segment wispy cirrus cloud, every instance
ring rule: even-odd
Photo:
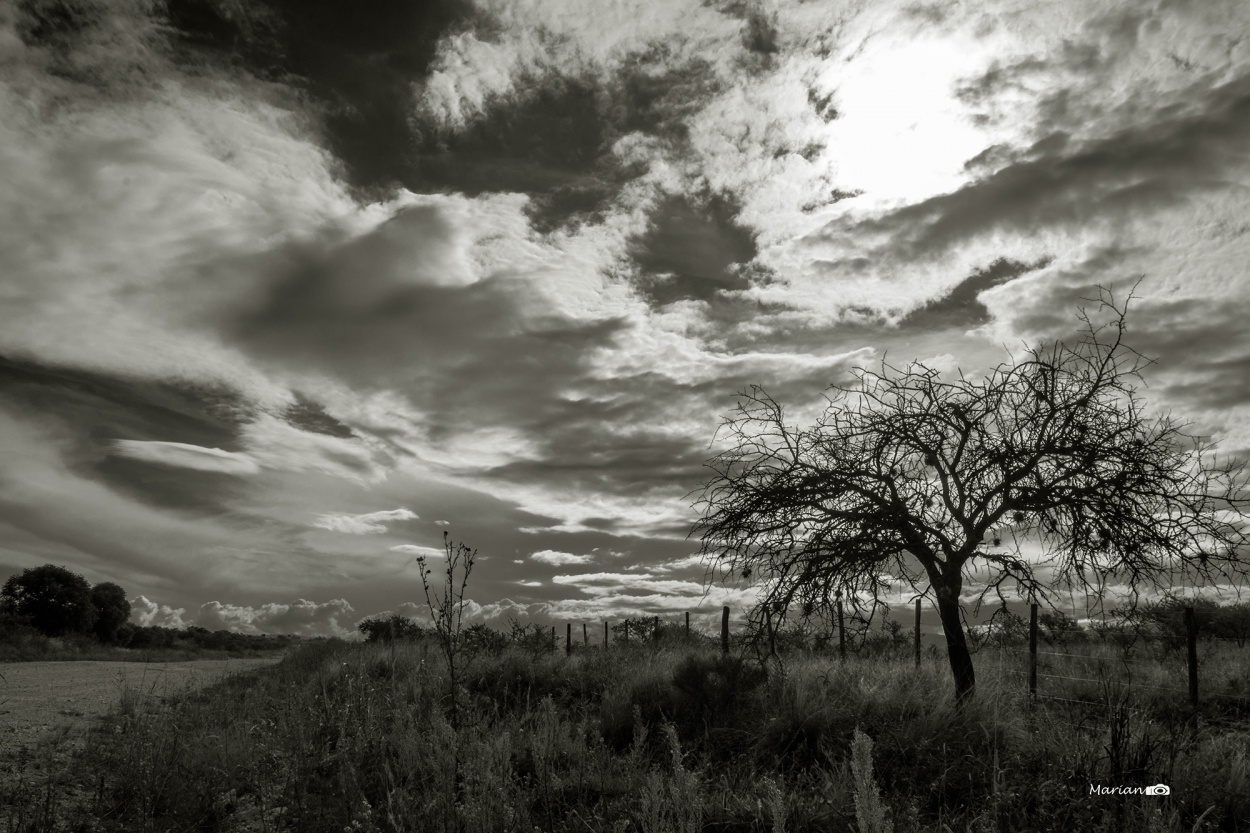
[[[411,544],[401,544],[390,547],[390,551],[426,558],[445,558],[446,554],[444,550],[434,547]]]
[[[357,515],[343,514],[321,514],[314,522],[315,526],[332,531],[356,535],[382,534],[388,531],[388,524],[395,522],[419,519],[417,514],[405,508],[400,508],[393,510],[384,510]]]
[[[250,455],[182,443],[151,441],[119,440],[114,442],[118,453],[128,458],[154,463],[197,470],[239,475],[257,474],[260,470],[259,465]]]

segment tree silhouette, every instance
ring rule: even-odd
[[[92,600],[92,590],[85,578],[62,567],[49,564],[26,570],[9,578],[0,592],[5,607],[29,621],[30,625],[45,635],[54,637],[90,631],[96,620],[96,610]]]
[[[92,627],[93,632],[102,642],[109,643],[115,642],[120,628],[129,620],[131,608],[124,589],[115,583],[104,582],[95,585],[91,590],[91,599],[96,612],[96,617]]]
[[[962,703],[975,691],[975,675],[963,621],[965,604],[981,605],[991,593],[1006,611],[1005,589],[1046,604],[1057,587],[1076,587],[1102,600],[1109,580],[1126,583],[1132,600],[1143,586],[1210,579],[1245,572],[1239,551],[1247,541],[1242,511],[1246,507],[1244,463],[1215,461],[1208,446],[1165,415],[1147,415],[1136,386],[1150,361],[1124,344],[1127,309],[1103,289],[1095,318],[1081,310],[1082,335],[1075,343],[1055,342],[1028,348],[1021,359],[1004,362],[981,378],[948,378],[924,364],[857,371],[855,384],[830,388],[826,412],[809,429],[787,425],[780,404],[754,386],[723,424],[732,446],[708,462],[714,473],[699,497],[701,552],[727,576],[757,577],[762,595],[752,617],[759,621],[826,609],[839,590],[852,608],[878,606],[882,593],[899,580],[932,599],[941,619],[957,696]],[[984,577],[965,599],[965,579]],[[1041,556],[1023,553],[1025,541],[1042,548]]]

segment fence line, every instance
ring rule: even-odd
[[[999,668],[1009,675],[1026,675],[1029,701],[1034,704],[1040,699],[1094,705],[1098,703],[1054,696],[1039,691],[1039,680],[1059,680],[1103,685],[1110,680],[1105,676],[1094,678],[1052,673],[1039,665],[1039,657],[1055,657],[1096,662],[1114,667],[1124,666],[1127,678],[1114,679],[1129,689],[1139,689],[1177,694],[1187,693],[1190,705],[1196,709],[1199,702],[1198,622],[1193,607],[1184,608],[1186,669],[1188,673],[1188,687],[1163,686],[1134,681],[1131,666],[1161,667],[1158,662],[1121,656],[1101,656],[1039,649],[1039,604],[1030,604],[1026,649],[999,646],[1002,653],[1028,656],[1026,669]],[[649,621],[628,619],[619,626],[618,642],[628,646],[632,630],[639,636],[639,643],[660,642],[662,630],[660,616],[654,614]],[[913,640],[915,664],[918,669],[922,661],[921,626],[921,601],[918,597],[915,601],[914,636]],[[845,659],[847,652],[845,621],[840,598],[835,605],[839,655]],[[720,645],[723,655],[730,652],[730,606],[721,609]],[[1204,695],[1207,700],[1250,702],[1250,693],[1208,692]],[[573,654],[572,623],[566,623],[565,655]],[[691,638],[690,611],[685,611],[683,625],[678,626],[686,639]],[[610,621],[604,621],[603,648],[608,650],[612,642]],[[1204,639],[1244,644],[1247,640],[1231,637],[1204,635]],[[768,648],[775,651],[775,634],[769,621]],[[557,649],[556,628],[553,624],[550,636],[552,653]],[[590,647],[588,627],[583,621],[583,647]]]

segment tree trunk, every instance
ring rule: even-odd
[[[972,697],[975,687],[975,673],[962,622],[959,600],[959,587],[940,586],[936,587],[937,605],[947,643],[949,660],[954,681],[957,704],[962,705]]]

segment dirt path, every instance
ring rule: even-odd
[[[43,736],[57,729],[85,728],[97,717],[116,709],[123,691],[129,689],[146,696],[162,696],[209,683],[227,674],[237,673],[278,662],[276,658],[237,659],[160,663],[97,661],[26,662],[0,664],[0,759],[34,744]]]

